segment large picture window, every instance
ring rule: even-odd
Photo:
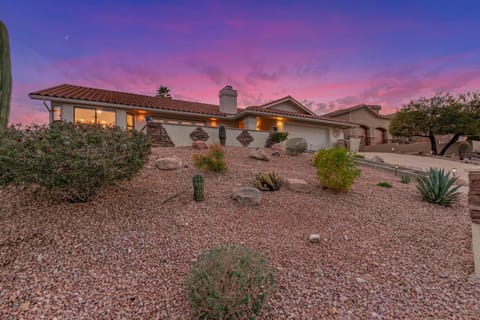
[[[92,108],[74,107],[74,122],[84,124],[97,124],[106,127],[112,127],[116,125],[116,111],[109,111]]]
[[[129,130],[133,130],[135,127],[135,119],[134,114],[130,113],[127,113],[126,116],[126,128]]]

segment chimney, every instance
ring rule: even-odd
[[[232,86],[228,85],[219,91],[219,111],[224,113],[231,114],[235,114],[238,112],[237,107],[237,91],[232,88]]]

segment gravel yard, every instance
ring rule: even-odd
[[[318,186],[309,153],[296,157],[283,155],[266,162],[248,158],[248,149],[227,148],[228,173],[224,174],[205,173],[205,202],[192,201],[191,176],[199,171],[192,167],[192,155],[195,151],[190,148],[154,149],[152,157],[176,155],[187,161],[189,168],[173,171],[160,171],[151,164],[134,180],[108,190],[89,204],[71,204],[9,188],[0,190],[0,319],[168,319],[192,319],[183,285],[192,262],[198,253],[217,244],[234,243],[249,246],[261,251],[275,271],[277,283],[262,319],[478,319],[480,315],[480,282],[469,278],[473,271],[470,224],[464,197],[461,206],[444,208],[422,202],[413,183],[404,186],[394,175],[364,167],[360,178],[349,194],[333,194]],[[305,179],[315,186],[311,194],[295,193],[283,187],[279,192],[263,192],[259,207],[240,207],[231,200],[232,189],[242,186],[253,186],[255,173],[273,169],[286,177]],[[310,233],[320,233],[322,241],[311,245],[306,239]],[[390,182],[394,187],[388,190],[374,185],[380,181]],[[188,191],[163,204],[165,199],[184,190]]]

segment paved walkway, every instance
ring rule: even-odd
[[[443,159],[433,158],[422,156],[388,153],[365,152],[365,158],[370,160],[377,156],[378,156],[384,159],[385,163],[402,166],[418,170],[427,170],[432,167],[435,168],[442,168],[451,172],[455,167],[456,171],[456,174],[464,181],[468,184],[468,171],[475,170],[480,170],[480,165],[468,164],[460,162]]]

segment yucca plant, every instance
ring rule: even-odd
[[[407,184],[411,182],[411,178],[410,176],[406,174],[402,174],[400,177],[400,182],[404,184]]]
[[[459,201],[460,192],[458,192],[459,186],[454,185],[458,178],[456,177],[450,176],[450,172],[447,172],[443,169],[430,168],[425,176],[419,176],[417,179],[417,187],[421,194],[423,199],[428,202],[445,206],[450,206]]]

